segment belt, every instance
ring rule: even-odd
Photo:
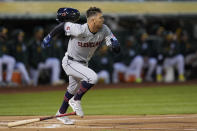
[[[82,61],[76,60],[72,57],[68,55],[68,59],[74,61],[85,64],[88,63],[86,61]]]

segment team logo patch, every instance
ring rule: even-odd
[[[66,16],[66,13],[65,12],[60,15],[65,16]]]
[[[66,29],[66,30],[70,30],[70,29],[69,25]]]

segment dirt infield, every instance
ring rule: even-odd
[[[162,115],[140,116],[106,116],[102,115],[96,116],[85,116],[84,118],[80,118],[76,116],[69,117],[76,120],[76,124],[74,125],[64,125],[60,122],[55,119],[47,120],[33,123],[16,127],[10,128],[7,127],[7,123],[10,122],[14,121],[28,119],[37,118],[40,116],[1,116],[0,119],[0,130],[5,131],[47,131],[51,130],[56,131],[106,131],[113,131],[111,130],[118,131],[126,130],[135,131],[188,131],[196,131],[197,129],[197,114],[191,114],[187,115]]]
[[[47,120],[33,123],[16,127],[10,128],[7,127],[7,123],[15,121],[28,119],[37,118],[41,116],[0,116],[0,131],[52,131],[50,130],[57,131],[122,131],[126,130],[133,131],[197,131],[197,114],[189,114],[185,115],[147,115],[133,116],[129,115],[125,116],[108,116],[104,115],[92,116],[85,116],[83,119],[76,116],[69,117],[76,120],[76,125],[64,125],[60,122],[55,119]],[[66,90],[66,84],[65,86],[57,87],[44,86],[38,87],[31,87],[9,88],[0,88],[0,94],[20,93],[33,92],[41,92],[59,90]],[[133,84],[129,84],[105,85],[97,85],[94,89],[111,88],[129,88],[154,87],[170,85],[196,85],[197,83],[196,81],[189,81],[191,82],[166,84],[162,83],[158,84],[153,83]]]

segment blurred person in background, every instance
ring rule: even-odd
[[[95,69],[94,69],[98,76],[98,82],[108,84],[110,84],[111,80],[112,68],[112,58],[108,48],[106,45],[103,45],[93,57],[92,59],[93,59],[92,65],[94,66],[93,69],[95,66]]]
[[[12,41],[11,39],[10,43],[12,46],[11,53],[12,51],[11,55],[15,58],[16,62],[15,68],[18,69],[18,70],[21,74],[22,75],[22,79],[25,85],[31,85],[32,83],[32,82],[30,78],[28,70],[27,72],[28,59],[28,55],[27,44],[24,39],[25,35],[25,32],[24,31],[20,29],[17,29],[13,32],[12,37]]]
[[[126,42],[125,56],[124,54],[125,57],[124,62],[128,67],[125,74],[125,78],[127,82],[131,82],[133,81],[137,83],[141,83],[142,81],[141,74],[143,69],[143,65],[144,63],[143,58],[138,54],[140,53],[139,50],[139,46],[136,42],[135,38],[133,36],[129,36]],[[135,76],[133,80],[132,76]]]
[[[49,49],[48,50],[42,46],[41,45],[44,33],[44,28],[40,26],[36,27],[35,28],[34,33],[34,37],[30,42],[30,43],[28,47],[29,51],[29,60],[30,72],[32,76],[33,81],[35,86],[38,85],[39,76],[42,74],[40,73],[50,69],[51,70],[50,77],[50,84],[54,85],[61,84],[64,82],[60,81],[60,64],[59,59],[55,58],[54,54],[50,54],[51,51],[49,50],[53,50],[56,45],[55,45]],[[51,57],[46,56],[48,55],[49,53]],[[53,42],[56,43],[54,40]],[[53,39],[55,40],[55,38]]]
[[[142,57],[139,54],[139,46],[136,42],[134,37],[133,36],[129,36],[126,41],[125,45],[124,52],[122,52],[123,60],[122,58],[121,62],[115,63],[113,66],[114,71],[113,72],[113,78],[114,83],[121,81],[119,80],[120,78],[118,74],[121,73],[123,73],[123,75],[125,82],[132,82],[141,83],[142,81],[141,75],[143,67],[144,62]]]
[[[11,49],[10,51],[12,44],[11,46],[8,42],[8,29],[5,27],[0,27],[0,86],[16,86],[16,83],[13,83],[12,80],[12,75],[14,70],[15,62],[16,62],[14,58],[10,55],[11,53]],[[5,81],[3,81],[3,65],[6,65],[6,74]]]
[[[34,86],[37,86],[38,85],[38,81],[41,69],[41,67],[43,64],[46,57],[44,51],[44,49],[39,45],[41,45],[44,33],[44,31],[43,27],[39,26],[38,26],[34,28],[34,33],[33,31],[34,35],[33,38],[29,41],[28,48],[28,60],[30,61],[28,61],[30,69],[30,74],[33,81]]]
[[[53,69],[50,71],[52,71],[51,76],[51,84],[54,85],[61,85],[65,83],[65,81],[60,79],[61,68],[60,63],[60,59],[62,59],[64,54],[63,49],[63,44],[61,40],[62,39],[57,39],[57,36],[56,36],[52,39],[51,43],[53,44],[51,46],[45,49],[45,52],[47,57],[45,63],[45,67],[43,68],[49,68]]]
[[[145,77],[145,80],[150,82],[154,80],[152,76],[156,68],[157,63],[157,59],[153,56],[154,52],[154,48],[151,46],[153,46],[152,43],[151,44],[149,40],[148,42],[149,36],[147,32],[143,32],[140,36],[139,41],[138,41],[140,45],[140,54],[143,58],[144,59],[144,63],[143,67],[148,69],[147,70]]]
[[[123,28],[119,25],[120,17],[117,15],[111,15],[107,17],[105,21],[105,22],[113,32],[119,32],[125,29]]]
[[[162,82],[163,80],[163,64],[165,56],[164,51],[164,44],[165,32],[165,28],[162,26],[157,26],[155,30],[155,32],[153,36],[152,35],[153,39],[153,45],[154,51],[153,51],[155,55],[155,58],[157,58],[156,75],[156,81],[158,82]]]
[[[178,80],[181,82],[185,81],[184,72],[184,57],[180,49],[180,44],[178,43],[177,36],[172,32],[168,32],[168,34],[166,36],[164,48],[165,53],[166,57],[164,61],[164,69],[167,76],[168,72],[167,74],[168,70],[171,70],[171,68],[177,67],[176,68],[178,72]],[[173,79],[169,81],[169,82],[173,81],[174,78],[171,78]],[[171,76],[173,77],[175,75]],[[168,80],[166,81],[167,83],[168,81]],[[173,71],[174,73],[174,70]]]
[[[124,53],[123,51],[119,53],[121,54],[119,55],[118,55],[114,58],[113,63],[113,67],[112,78],[112,82],[114,83],[125,82],[125,73],[127,68],[123,62],[124,58]],[[121,45],[122,50],[125,50],[124,44],[122,47]]]
[[[193,67],[197,67],[197,54],[196,47],[190,43],[190,41],[188,33],[186,30],[183,30],[180,35],[180,40],[179,42],[180,46],[180,50],[183,55],[185,59],[185,67],[186,71],[185,72],[186,78],[188,78],[192,76],[193,71],[191,71],[195,68]]]

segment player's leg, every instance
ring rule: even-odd
[[[63,68],[67,75],[68,75],[80,80],[81,82],[80,88],[77,91],[74,97],[69,102],[69,103],[72,108],[76,113],[78,115],[82,117],[83,117],[84,114],[82,110],[81,104],[81,100],[83,96],[90,88],[94,86],[98,79],[97,75],[94,71],[87,67],[87,65],[84,65],[80,63],[73,61],[67,59],[66,56],[65,56],[62,63]]]
[[[14,83],[11,82],[12,76],[14,70],[15,62],[16,62],[14,58],[10,56],[6,55],[5,54],[2,58],[2,62],[6,64],[7,68],[6,73],[6,82],[10,83],[11,85]]]
[[[165,57],[164,64],[164,69],[165,73],[164,80],[166,82],[173,82],[175,78],[174,73],[174,66],[173,68],[174,64],[174,61],[172,57],[167,57],[166,59]]]
[[[148,63],[148,69],[145,79],[148,81],[153,81],[152,75],[155,69],[157,64],[157,60],[154,58],[149,58]]]
[[[162,82],[163,80],[163,74],[162,76],[163,72],[164,61],[164,57],[163,54],[158,54],[157,59],[156,72],[156,81],[158,82]]]
[[[86,66],[76,62],[73,62],[67,66],[67,69],[64,68],[67,74],[67,75],[72,76],[75,78],[77,78],[81,80],[81,85],[79,89],[75,95],[75,100],[81,100],[82,96],[92,87],[95,85],[98,79],[97,74],[91,69]]]
[[[33,81],[33,85],[36,86],[38,85],[38,81],[39,73],[38,69],[30,68],[30,72],[31,78]]]
[[[0,57],[0,82],[3,82],[3,71],[2,66],[3,68],[2,60]]]
[[[157,82],[162,82],[162,72],[163,68],[161,64],[160,64],[156,66],[156,76],[157,78],[156,77]]]
[[[144,61],[142,57],[140,56],[136,56],[132,61],[130,64],[128,69],[131,70],[133,70],[136,78],[136,82],[139,83],[141,83],[142,82],[141,75],[144,63]]]
[[[60,114],[64,114],[67,110],[69,106],[68,101],[72,98],[79,88],[80,84],[80,80],[78,80],[71,76],[69,76],[69,84],[67,88],[67,90],[64,96],[64,99],[60,108],[57,113],[57,115]],[[56,118],[65,124],[74,124],[74,121],[69,119],[68,117],[59,117],[61,118]]]
[[[31,67],[30,70],[30,74],[31,78],[33,81],[33,85],[36,86],[38,85],[38,81],[41,70],[43,70],[45,68],[45,64],[41,62],[37,64],[37,67]]]
[[[184,80],[185,82],[184,71],[184,63],[185,65],[184,60],[184,56],[181,54],[178,55],[173,58],[173,60],[175,63],[176,67],[178,71],[179,77],[178,76],[179,81],[183,82]]]
[[[3,68],[2,59],[0,57],[0,87],[3,87],[7,85],[5,84],[7,83],[3,82]]]
[[[113,70],[112,79],[113,83],[117,83],[121,81],[120,79],[124,79],[124,77],[127,67],[125,66],[126,65],[120,62],[118,62],[113,65]],[[120,73],[121,76],[119,76]]]
[[[64,99],[61,106],[59,110],[60,113],[62,114],[66,112],[69,105],[68,106],[68,102],[74,95],[74,93],[75,95],[80,86],[80,80],[77,79],[71,76],[69,76],[69,84],[67,88],[67,90],[64,96]]]
[[[101,70],[101,71],[97,73],[98,77],[98,80],[104,80],[102,81],[106,84],[109,84],[110,82],[110,75],[108,71],[106,70]]]
[[[22,77],[24,80],[26,84],[30,85],[31,83],[31,81],[28,73],[25,66],[22,62],[18,62],[17,64],[16,62],[16,67],[22,75]]]
[[[58,59],[56,58],[48,58],[46,61],[46,67],[51,69],[52,70],[51,77],[51,83],[55,85],[56,83],[57,85],[60,80],[59,78],[60,74],[60,63]]]

